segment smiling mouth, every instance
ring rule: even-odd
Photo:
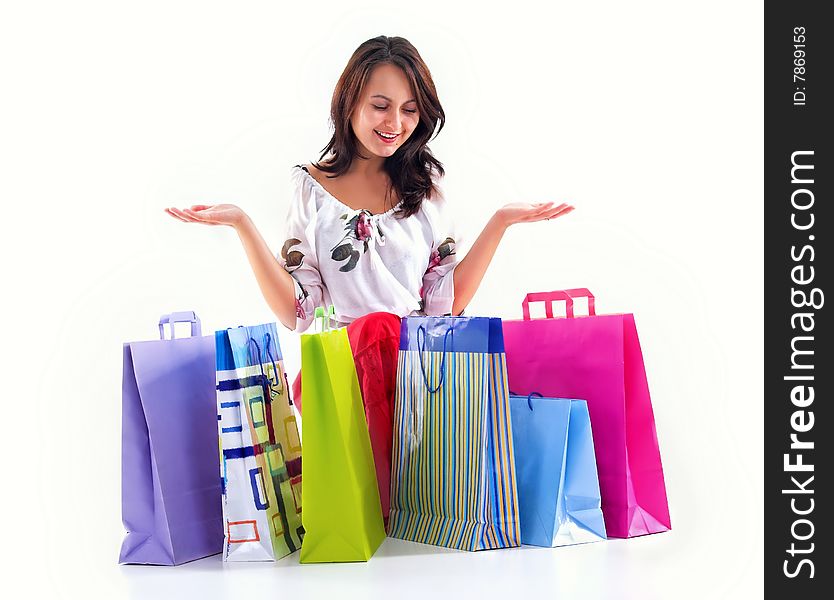
[[[380,139],[386,143],[392,143],[402,134],[398,133],[383,132],[378,130],[374,130],[374,131]]]

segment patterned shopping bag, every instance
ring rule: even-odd
[[[406,317],[402,324],[395,404],[391,507],[388,533],[393,537],[472,551],[476,550],[519,546],[521,541],[501,319],[476,317]]]
[[[215,334],[218,426],[220,436],[225,538],[223,556],[226,561],[253,561],[276,560],[300,548],[304,532],[301,520],[301,446],[286,379],[275,324],[268,324],[220,331]]]

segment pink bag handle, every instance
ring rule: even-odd
[[[588,316],[595,316],[595,296],[586,288],[576,288],[572,289],[562,290],[573,299],[578,298],[587,297],[588,301]]]
[[[529,302],[545,302],[546,318],[553,318],[553,312],[552,301],[565,301],[567,318],[573,318],[573,302],[571,296],[564,291],[554,291],[550,292],[544,292],[528,293],[522,303],[523,318],[526,321],[530,320]]]

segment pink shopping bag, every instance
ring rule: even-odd
[[[513,393],[525,395],[536,392],[548,397],[580,398],[587,400],[593,432],[605,526],[609,537],[626,538],[669,530],[671,526],[662,467],[646,373],[633,314],[596,315],[593,295],[585,288],[528,294],[522,303],[524,320],[503,320],[509,387]],[[573,298],[588,298],[588,316],[574,317]],[[545,302],[546,319],[530,319],[530,302]],[[553,301],[565,301],[567,318],[553,318]]]

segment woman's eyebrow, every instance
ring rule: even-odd
[[[376,94],[371,96],[371,98],[380,98],[392,103],[394,102],[388,97],[382,94]],[[404,102],[404,104],[405,104],[412,102],[416,102],[416,99],[412,98]]]

